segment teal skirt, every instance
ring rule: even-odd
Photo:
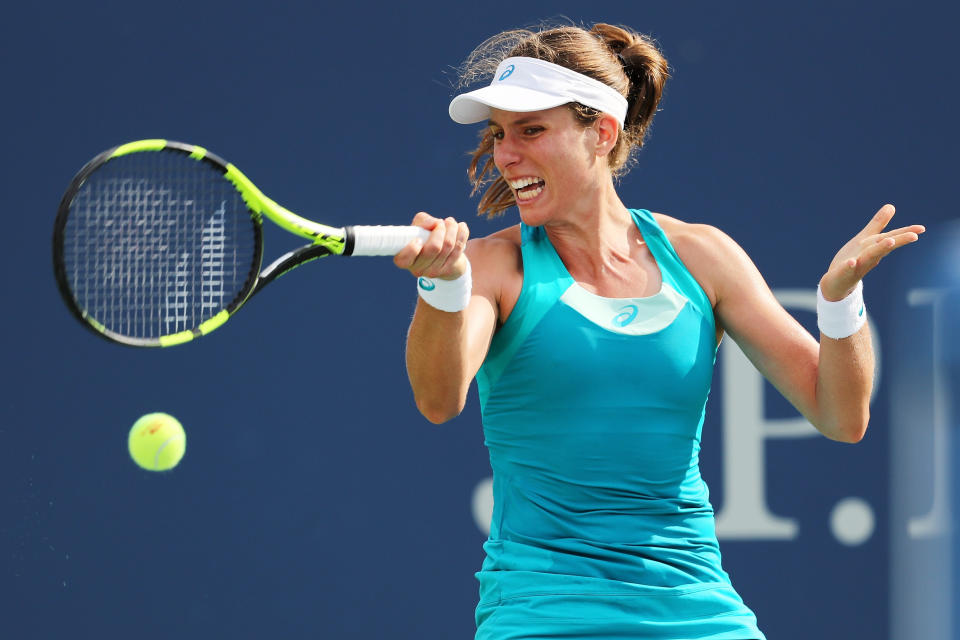
[[[565,588],[538,592],[510,589],[515,580],[502,581],[504,577],[521,578],[513,572],[480,572],[481,582],[491,578],[490,573],[500,573],[494,580],[499,584],[493,589],[486,589],[487,601],[481,601],[476,610],[477,640],[514,640],[571,638],[669,640],[766,640],[757,626],[756,618],[728,583],[703,584],[672,588],[656,587],[572,577]]]

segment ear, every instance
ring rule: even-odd
[[[612,151],[619,137],[619,125],[616,119],[612,116],[606,113],[601,113],[600,117],[594,122],[594,127],[597,133],[597,139],[596,152],[598,156],[606,156]]]

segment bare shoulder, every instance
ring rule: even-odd
[[[653,213],[654,217],[666,234],[671,243],[678,252],[686,252],[711,254],[730,250],[736,247],[736,243],[725,233],[715,226],[699,223],[689,223],[661,213]]]
[[[466,252],[472,263],[496,271],[514,265],[519,265],[521,260],[520,245],[521,247],[520,225],[515,225],[500,230],[482,238],[471,239],[468,243]]]
[[[671,244],[685,265],[707,294],[713,304],[717,304],[719,287],[729,278],[735,278],[736,273],[749,259],[737,243],[727,234],[715,226],[699,223],[689,223],[661,213],[653,213],[654,217],[667,236]]]
[[[486,296],[497,308],[498,322],[502,323],[511,312],[520,294],[523,278],[520,224],[498,231],[485,237],[469,240],[466,252],[473,266],[474,292]]]

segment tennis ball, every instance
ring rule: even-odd
[[[155,471],[169,470],[177,465],[185,453],[186,437],[181,423],[175,418],[165,413],[158,412],[144,415],[133,424],[129,433],[128,446],[131,457],[139,466],[146,470]]]

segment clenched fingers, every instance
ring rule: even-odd
[[[414,275],[450,279],[458,277],[465,269],[464,262],[461,258],[469,237],[469,230],[466,223],[458,222],[453,218],[438,219],[421,212],[414,217],[414,224],[430,231],[429,237],[424,241],[417,239],[409,244],[394,257],[394,262],[398,267],[408,270]]]

